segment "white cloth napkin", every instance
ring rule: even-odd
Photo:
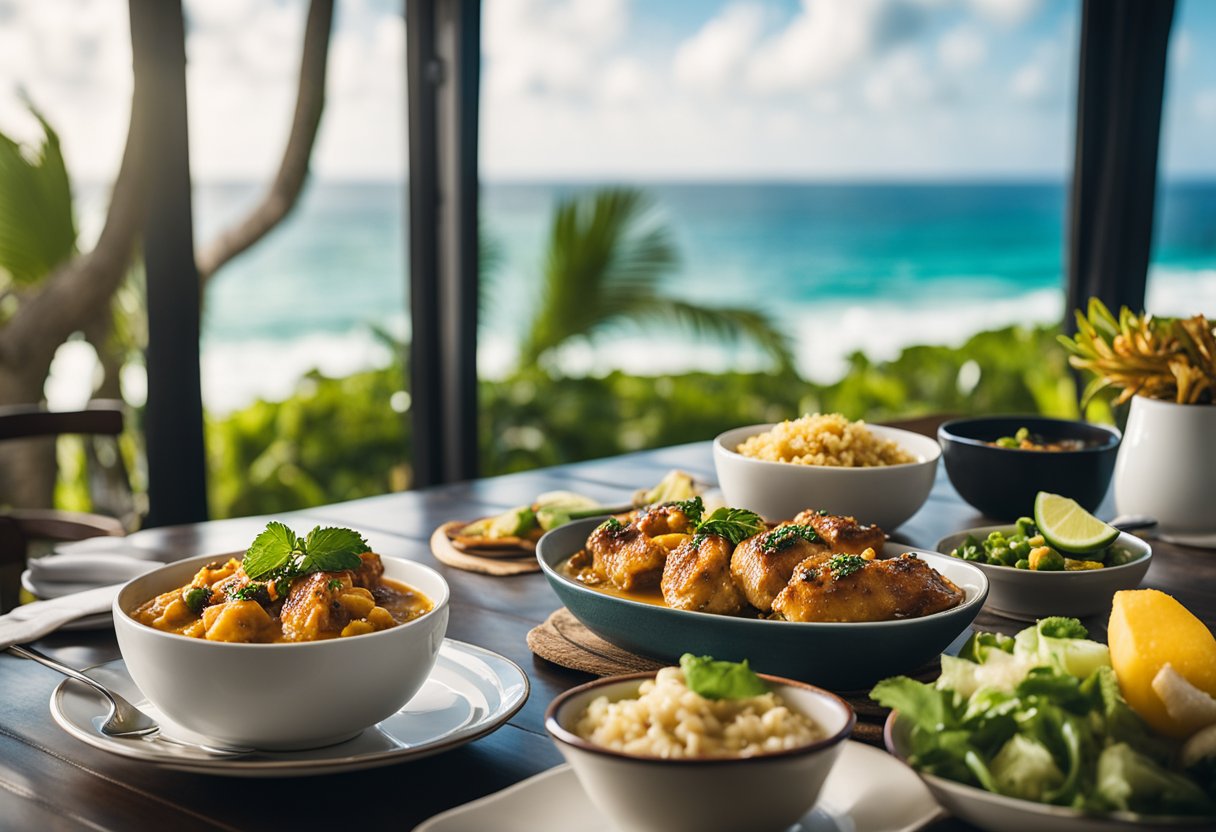
[[[51,600],[34,602],[23,605],[0,617],[0,649],[4,649],[13,644],[21,644],[37,640],[76,619],[110,610],[114,599],[122,584],[112,584]]]
[[[51,554],[31,560],[22,576],[23,586],[38,599],[47,600],[73,594],[96,587],[127,581],[161,565],[164,555],[157,551],[133,545],[130,538],[118,537],[99,537],[58,545]]]

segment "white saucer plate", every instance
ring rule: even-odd
[[[853,741],[848,741],[824,785],[817,806],[786,832],[914,832],[946,814],[914,772],[884,751]],[[560,765],[491,795],[444,812],[416,827],[414,832],[560,832],[576,829],[580,832],[613,832],[607,821],[592,804],[569,765]]]
[[[130,677],[121,659],[89,668],[87,674],[123,696],[162,724],[160,735],[143,738],[115,738],[102,735],[98,729],[108,710],[100,696],[78,681],[66,680],[53,691],[49,705],[54,719],[67,733],[96,748],[170,769],[243,777],[272,777],[328,774],[388,765],[429,756],[478,739],[506,723],[522,706],[530,693],[527,676],[515,663],[492,651],[447,638],[441,646],[434,669],[417,695],[395,714],[344,743],[316,749],[287,752],[256,751],[246,755],[217,758],[202,748],[208,740],[167,720],[142,694]]]

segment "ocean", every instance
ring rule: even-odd
[[[795,340],[800,370],[815,381],[835,381],[854,349],[879,359],[894,357],[902,347],[917,343],[958,344],[977,331],[1011,324],[1056,322],[1062,318],[1066,187],[1060,183],[896,184],[662,183],[641,185],[654,199],[656,219],[669,225],[682,261],[664,291],[708,305],[749,306],[769,313]],[[221,270],[207,292],[203,332],[204,403],[214,413],[228,412],[258,399],[289,396],[299,376],[315,367],[334,375],[386,364],[390,356],[372,326],[408,337],[404,187],[399,183],[313,182],[290,219],[256,247]],[[513,366],[516,345],[538,300],[550,216],[559,197],[594,191],[592,184],[488,183],[481,189],[482,228],[503,254],[500,265],[485,287],[478,366],[484,376],[501,376]],[[1158,204],[1148,308],[1158,314],[1216,313],[1216,181],[1163,184]],[[601,372],[614,368],[641,372],[764,367],[764,357],[748,346],[699,341],[685,334],[618,326],[591,342],[572,343],[561,353],[559,365],[568,372]],[[257,186],[204,184],[195,190],[196,240],[205,240],[257,199]]]

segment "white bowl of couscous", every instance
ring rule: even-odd
[[[829,513],[855,516],[860,522],[874,524],[889,532],[913,516],[926,501],[933,486],[941,447],[935,439],[901,429],[849,421],[838,414],[813,414],[791,421],[740,427],[721,434],[714,440],[713,455],[718,479],[726,504],[751,509],[771,521],[787,520],[806,509],[820,509]]]
[[[643,832],[745,832],[786,829],[811,810],[856,721],[853,710],[838,696],[807,684],[760,674],[769,692],[744,700],[706,700],[686,687],[680,668],[599,679],[561,694],[547,708],[546,729],[577,775],[590,800],[620,828]]]

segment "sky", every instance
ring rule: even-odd
[[[484,0],[481,165],[486,180],[871,179],[1061,179],[1070,169],[1080,0],[501,0]],[[126,0],[0,0],[0,130],[25,139],[37,134],[19,95],[24,90],[60,130],[72,173],[81,181],[109,181],[117,170],[129,115],[130,53]],[[306,2],[302,0],[186,0],[191,169],[197,181],[263,180],[273,174],[289,125]],[[313,170],[330,179],[401,179],[405,166],[404,27],[401,0],[338,0],[324,118]],[[1216,51],[1199,47],[1216,39],[1216,2],[1181,0],[1174,25],[1161,159],[1166,176],[1216,176]]]

